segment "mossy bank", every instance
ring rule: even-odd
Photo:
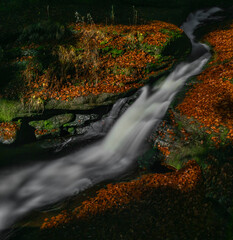
[[[81,16],[76,15],[78,23],[65,26],[48,21],[30,25],[25,28],[13,44],[2,49],[2,59],[0,65],[3,75],[0,93],[0,121],[9,122],[30,117],[35,118],[39,116],[40,120],[49,121],[45,114],[52,110],[55,115],[61,110],[66,113],[77,113],[81,110],[91,110],[98,107],[112,105],[120,98],[129,96],[148,83],[157,81],[162,76],[168,74],[174,65],[186,57],[190,51],[191,45],[189,40],[182,30],[172,24],[159,21],[155,21],[137,25],[115,25],[95,24],[89,14],[87,18],[87,23],[83,22]],[[57,128],[53,128],[54,135],[60,135],[63,124]],[[35,128],[36,136],[43,130],[48,130],[48,128],[39,129]],[[3,138],[7,138],[7,134],[2,130]],[[75,133],[74,129],[68,129],[69,133]],[[48,133],[42,135],[50,135],[51,131]]]

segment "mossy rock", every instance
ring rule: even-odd
[[[33,104],[27,106],[22,104],[19,100],[14,100],[0,99],[0,122],[11,121],[17,118],[30,117],[37,115],[41,115],[43,111],[43,107],[42,103],[39,103],[39,105],[37,100],[35,100]]]
[[[61,131],[60,128],[53,128],[55,129],[50,129],[48,130],[44,129],[44,131],[35,131],[35,135],[36,139],[42,139],[51,137],[55,137],[60,136]]]
[[[29,125],[33,127],[38,130],[48,130],[57,129],[61,127],[65,124],[72,121],[74,117],[74,115],[70,113],[68,114],[63,114],[52,117],[46,120],[34,121],[29,122]]]
[[[73,127],[69,127],[71,128],[67,128],[69,129],[67,130],[69,134],[74,135],[75,133],[75,128]]]
[[[102,93],[98,95],[96,95],[90,94],[90,95],[78,97],[68,101],[69,102],[58,100],[52,99],[47,102],[45,106],[45,109],[49,110],[53,109],[78,110],[86,110],[93,109],[100,106],[104,106],[114,104],[118,99],[126,96],[125,92],[120,94],[108,93]]]

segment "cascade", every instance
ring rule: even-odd
[[[166,79],[161,84],[150,89],[147,85],[141,89],[141,94],[137,99],[120,117],[111,128],[104,138],[96,143],[81,150],[62,157],[51,162],[39,163],[21,168],[5,170],[0,172],[0,231],[7,229],[18,219],[33,209],[41,207],[59,200],[79,192],[103,180],[112,178],[124,172],[133,164],[137,157],[141,146],[152,129],[157,126],[164,116],[171,102],[176,94],[183,86],[189,77],[199,74],[204,66],[210,58],[209,47],[203,44],[195,42],[193,33],[197,26],[205,20],[211,18],[211,15],[219,11],[219,8],[212,8],[209,10],[202,10],[190,14],[185,23],[181,26],[192,42],[193,48],[190,59],[186,62],[180,63]],[[125,100],[120,100],[113,106],[113,110],[108,119],[111,123],[111,117],[119,113]]]

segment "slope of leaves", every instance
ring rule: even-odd
[[[53,99],[67,101],[76,97],[92,94],[97,95],[101,93],[120,93],[143,86],[142,80],[155,71],[159,73],[161,70],[155,70],[163,64],[159,53],[164,46],[169,42],[172,37],[169,33],[173,31],[182,34],[182,30],[171,24],[158,21],[155,21],[149,24],[133,26],[122,25],[108,26],[92,24],[78,24],[69,26],[73,29],[75,40],[72,45],[61,45],[53,48],[52,54],[56,60],[45,69],[43,71],[39,70],[40,66],[34,61],[34,57],[29,56],[19,59],[19,61],[30,61],[26,68],[22,73],[25,78],[26,86],[24,93],[24,99],[36,98],[44,100]],[[163,71],[169,68],[175,60],[172,57],[167,59],[167,67]],[[155,66],[155,68],[148,69],[148,65]],[[168,32],[160,31],[167,28]]]
[[[232,81],[233,77],[233,23],[224,29],[219,29],[208,34],[203,38],[212,45],[215,52],[215,58],[209,63],[209,67],[202,72],[197,78],[199,82],[195,87],[188,92],[186,97],[182,103],[178,106],[178,110],[183,114],[189,117],[192,117],[201,122],[203,126],[211,128],[206,133],[219,132],[220,125],[227,127],[229,130],[227,138],[233,141],[233,85]]]
[[[46,229],[61,226],[75,219],[80,219],[87,218],[115,209],[121,210],[127,208],[128,204],[134,201],[139,201],[149,194],[150,195],[153,190],[163,188],[169,188],[178,190],[181,192],[190,192],[197,187],[201,180],[201,171],[199,166],[193,161],[189,161],[186,167],[179,171],[163,174],[148,174],[143,176],[139,179],[129,182],[125,182],[117,184],[108,184],[106,189],[102,189],[97,192],[97,196],[85,201],[71,213],[64,211],[56,216],[51,218],[50,220],[46,218],[44,223],[42,224],[41,229]]]

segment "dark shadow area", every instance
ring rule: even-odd
[[[10,65],[10,64],[8,65],[0,65],[0,70],[1,74],[0,79],[0,95],[6,95],[10,98],[13,99],[18,96],[16,96],[10,91],[4,91],[7,89],[11,89],[11,87],[15,89],[20,87],[19,74],[19,67],[15,65]]]

